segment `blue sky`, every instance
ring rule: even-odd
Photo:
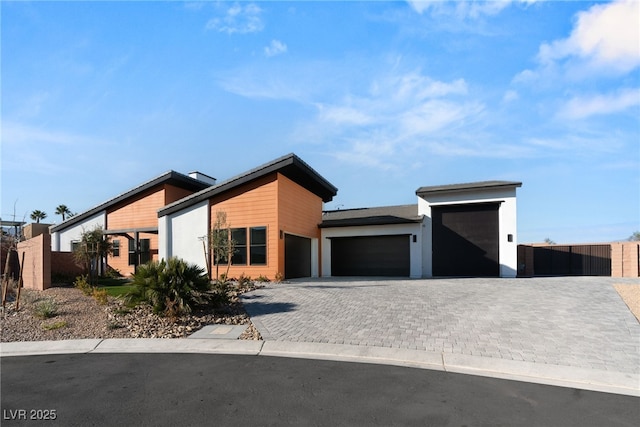
[[[415,190],[421,186],[499,179],[524,182],[518,193],[518,241],[595,242],[625,239],[640,228],[640,10],[638,1],[594,2],[527,1],[471,2],[277,2],[1,2],[1,217],[22,220],[37,208],[49,214],[45,222],[60,222],[54,211],[60,203],[79,213],[171,169],[185,173],[198,170],[223,180],[293,151],[340,189],[328,209],[416,203]]]

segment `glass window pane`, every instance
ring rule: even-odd
[[[255,245],[266,244],[266,227],[255,227],[251,228],[251,245]]]
[[[231,237],[234,242],[234,253],[232,257],[232,265],[247,265],[247,228],[236,228],[231,230]]]
[[[251,246],[251,250],[250,257],[251,265],[262,265],[266,264],[266,246]]]
[[[251,265],[263,265],[267,264],[266,253],[266,227],[254,227],[250,229],[250,255],[249,260]]]

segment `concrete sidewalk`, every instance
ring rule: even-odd
[[[640,397],[640,375],[634,374],[531,363],[519,361],[496,360],[491,358],[430,352],[406,349],[330,344],[274,341],[260,341],[196,339],[85,339],[78,340],[0,343],[0,357],[8,357],[51,354],[92,353],[178,353],[231,354],[315,359],[391,365],[467,374],[595,391]]]

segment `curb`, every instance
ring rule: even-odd
[[[184,338],[178,339],[129,338],[125,339],[87,339],[58,341],[16,342],[0,342],[0,357],[10,357],[59,354],[120,353],[181,353],[226,354],[297,358],[390,365],[433,370],[518,381],[640,397],[640,374],[593,370],[580,368],[447,353],[438,353],[404,349],[298,342]]]

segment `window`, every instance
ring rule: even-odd
[[[231,238],[234,242],[234,251],[231,262],[232,265],[266,265],[266,227],[241,228],[231,228]],[[220,259],[220,264],[226,264],[226,258]]]
[[[234,253],[232,257],[232,265],[247,265],[247,232],[246,228],[236,228],[231,230],[231,237],[234,242]]]
[[[251,265],[266,265],[266,227],[254,227],[250,229],[250,257],[249,257]]]
[[[115,257],[119,257],[120,255],[120,240],[118,239],[114,239],[112,242],[112,256]]]
[[[71,241],[71,251],[74,252],[79,248],[80,242],[78,241]]]
[[[138,265],[138,260],[140,264],[145,264],[151,260],[150,243],[150,239],[139,239],[139,258],[138,256],[138,252],[136,249],[135,240],[131,238],[128,242],[129,256],[129,265]]]
[[[135,240],[129,238],[128,243],[128,258],[129,256],[128,264],[131,265],[137,265],[137,255],[136,251]]]
[[[151,254],[150,239],[141,239],[139,240],[140,246],[140,264],[145,264],[151,261]]]

